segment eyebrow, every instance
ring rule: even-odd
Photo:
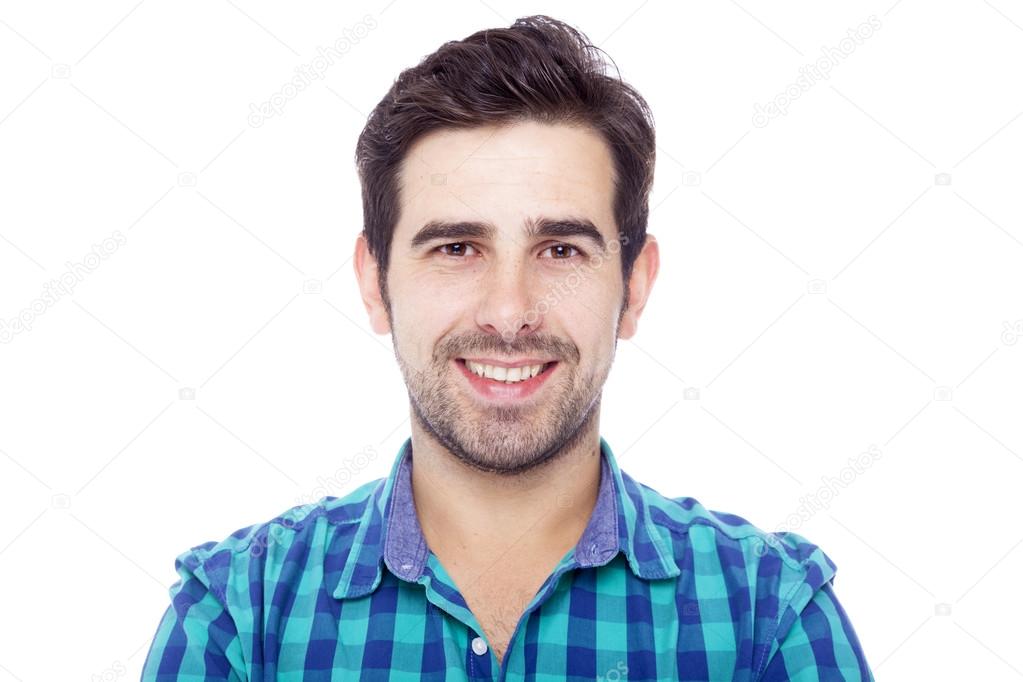
[[[492,223],[477,221],[428,221],[411,239],[411,248],[415,249],[433,241],[474,239],[485,241],[492,239],[498,230]],[[564,218],[558,219],[540,218],[527,221],[525,233],[527,238],[545,237],[562,238],[580,237],[586,239],[602,253],[606,253],[607,245],[603,237],[592,221],[584,218]]]

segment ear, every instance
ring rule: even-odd
[[[637,332],[639,318],[647,301],[657,276],[659,265],[659,249],[655,236],[647,233],[644,245],[634,264],[629,283],[629,297],[628,306],[622,317],[619,329],[619,338],[626,339],[632,338]]]
[[[375,333],[383,335],[391,332],[390,319],[380,291],[378,275],[378,263],[369,250],[364,233],[360,233],[356,241],[353,260],[355,272],[362,300],[369,316],[371,327]]]

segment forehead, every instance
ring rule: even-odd
[[[530,122],[509,125],[437,130],[423,136],[412,145],[402,165],[400,176],[402,206],[395,239],[407,241],[418,227],[429,220],[480,220],[490,222],[501,228],[517,226],[532,218],[570,216],[589,219],[608,237],[614,234],[613,211],[614,171],[610,150],[600,134],[587,127]]]

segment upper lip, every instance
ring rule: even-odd
[[[531,365],[541,365],[557,361],[552,359],[529,358],[525,358],[517,360],[502,360],[482,358],[458,358],[460,359],[486,365],[509,368],[526,366]]]

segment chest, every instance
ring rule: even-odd
[[[479,622],[489,646],[499,661],[502,661],[510,640],[523,613],[547,577],[547,573],[528,573],[503,572],[499,569],[481,574],[468,573],[453,577],[470,610]]]
[[[523,588],[514,588],[506,587],[504,591],[494,590],[478,590],[463,594],[470,608],[482,627],[486,640],[499,661],[503,658],[520,618],[534,595],[534,591]]]

